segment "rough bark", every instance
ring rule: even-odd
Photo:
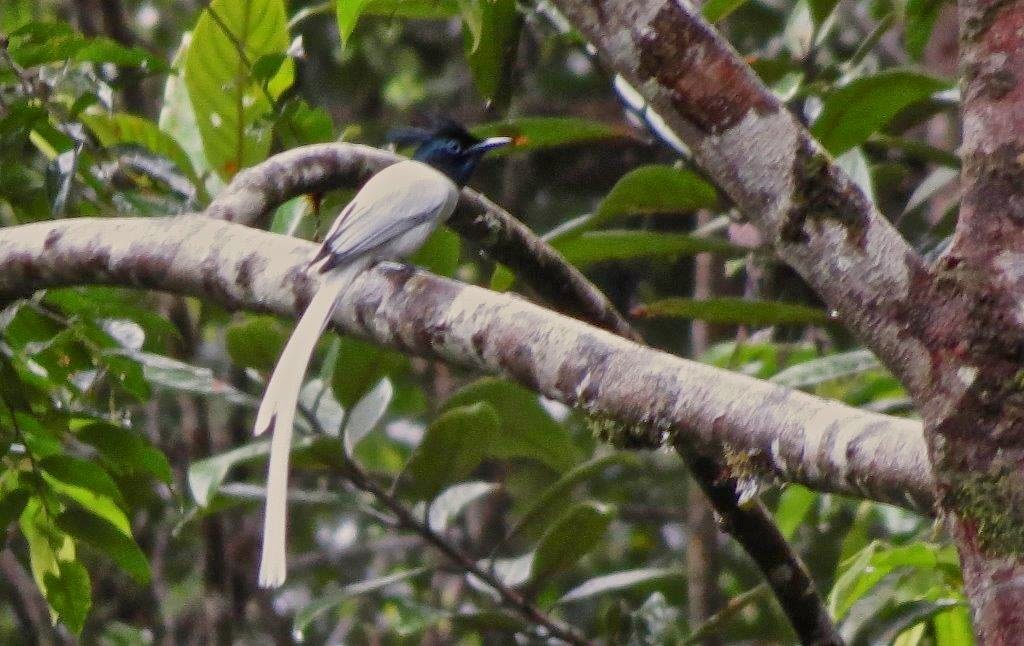
[[[365,273],[357,280],[334,316],[342,331],[398,349],[513,378],[536,391],[607,420],[610,439],[625,444],[657,446],[672,440],[712,456],[726,452],[731,473],[803,483],[813,488],[873,499],[928,513],[934,500],[920,428],[917,422],[867,412],[659,352],[537,306],[513,295],[499,294],[387,263]],[[259,310],[291,316],[304,308],[317,285],[303,270],[317,247],[312,244],[194,215],[170,218],[76,219],[9,227],[0,241],[0,298],[22,297],[40,288],[93,283],[105,283],[170,291],[211,299],[229,308]]]
[[[606,63],[631,82],[693,151],[695,159],[773,245],[778,255],[795,269],[903,382],[921,411],[940,504],[956,538],[980,640],[993,643],[1016,639],[1024,625],[1024,522],[1024,386],[1024,317],[1022,313],[1021,190],[1022,91],[1019,77],[1024,6],[1020,0],[962,0],[960,7],[964,70],[964,210],[952,250],[933,267],[924,263],[727,44],[688,4],[674,0],[554,0],[556,4],[595,46]]]
[[[1024,1],[963,0],[959,3],[963,137],[961,148],[963,197],[954,241],[938,267],[944,279],[941,291],[946,312],[952,303],[962,303],[969,313],[956,328],[943,330],[947,349],[941,357],[962,376],[967,390],[952,390],[937,382],[933,397],[948,397],[948,407],[933,406],[935,413],[926,418],[940,442],[931,441],[931,454],[947,505],[956,508],[951,523],[960,548],[966,591],[972,602],[976,632],[981,643],[1003,644],[1018,643],[1024,628],[1024,486],[1024,390],[1021,379],[1024,355],[1024,167]]]

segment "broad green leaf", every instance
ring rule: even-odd
[[[489,101],[496,99],[501,92],[508,92],[507,74],[517,48],[522,21],[518,15],[515,0],[460,0],[465,28],[464,50],[476,88],[482,97]]]
[[[557,603],[562,604],[582,600],[609,593],[616,593],[671,579],[682,579],[682,570],[670,568],[642,568],[630,570],[594,577],[575,587],[560,598]]]
[[[75,428],[74,432],[78,439],[95,447],[112,468],[122,473],[147,473],[167,484],[172,484],[173,473],[165,455],[137,432],[103,421],[91,420]]]
[[[737,248],[722,240],[698,237],[686,234],[657,233],[648,231],[631,231],[608,230],[604,231],[590,231],[577,236],[555,241],[552,246],[559,251],[568,262],[578,267],[584,267],[600,262],[659,257],[673,258],[707,252],[737,255],[742,252]]]
[[[838,0],[808,0],[811,17],[816,27],[820,29],[830,16],[838,3]]]
[[[347,419],[343,433],[343,440],[346,453],[350,457],[354,454],[355,448],[362,439],[375,428],[383,417],[390,404],[394,394],[394,389],[390,380],[385,377],[378,382],[376,386],[363,396],[353,407]]]
[[[970,612],[967,606],[958,606],[938,614],[933,618],[932,623],[936,646],[964,646],[974,644],[974,634],[970,619]]]
[[[188,393],[208,397],[219,397],[233,404],[254,407],[258,404],[258,399],[237,389],[229,383],[216,378],[211,369],[186,363],[158,354],[139,352],[131,356],[141,364],[146,379],[155,386],[178,392]]]
[[[344,48],[353,32],[364,7],[368,4],[369,0],[336,0],[335,9],[337,24],[342,47]]]
[[[93,513],[107,520],[125,534],[130,536],[130,524],[123,510],[124,501],[121,493],[114,482],[104,470],[92,462],[65,455],[54,455],[41,460],[40,467],[43,477],[53,490],[75,501]]]
[[[226,335],[226,345],[229,356],[236,365],[255,368],[264,372],[270,372],[276,364],[287,337],[284,327],[276,318],[269,316],[250,316],[243,317],[240,322],[234,323],[228,328]]]
[[[429,504],[428,525],[433,531],[443,533],[458,516],[468,504],[496,490],[499,486],[494,483],[477,481],[456,484],[444,490]]]
[[[468,476],[489,453],[489,449],[499,430],[499,416],[488,403],[479,402],[471,405],[449,408],[435,419],[427,429],[422,440],[410,458],[405,470],[410,479],[407,490],[418,499],[431,499],[447,486]]]
[[[636,466],[639,462],[635,456],[629,453],[617,452],[612,454],[590,460],[580,464],[565,473],[539,495],[526,509],[516,524],[508,532],[508,536],[514,535],[553,507],[560,501],[568,497],[575,486],[602,473],[606,468],[617,465],[631,467]]]
[[[460,0],[335,0],[335,9],[339,33],[343,49],[346,46],[359,20],[362,15],[373,15],[392,18],[427,19],[441,19],[453,17],[460,14]]]
[[[191,162],[179,143],[168,134],[160,130],[156,124],[143,117],[125,113],[109,114],[95,111],[84,114],[79,117],[104,147],[110,147],[126,144],[132,144],[144,147],[151,152],[161,156],[172,162],[178,169],[197,185],[199,181]]]
[[[928,98],[937,92],[950,88],[950,83],[945,80],[906,70],[889,70],[870,76],[861,77],[833,91],[824,97],[822,113],[812,126],[812,133],[832,155],[838,155],[864,142],[874,133],[882,128],[901,110],[912,104]]]
[[[895,603],[871,614],[857,629],[850,639],[850,644],[891,644],[895,646],[916,646],[927,627],[928,621],[938,615],[946,612],[955,607],[967,604],[957,599],[946,598],[937,600],[923,599],[915,599]]]
[[[46,598],[50,606],[62,622],[76,635],[81,633],[92,602],[90,580],[87,570],[80,562],[69,560],[60,560],[55,571],[44,574]]]
[[[913,568],[927,570],[941,569],[951,576],[959,576],[959,563],[953,545],[943,546],[920,542],[913,543],[903,546],[892,546],[875,541],[841,564],[839,575],[828,597],[829,610],[833,617],[842,618],[856,602],[867,594],[888,575],[900,568]]]
[[[196,114],[192,105],[182,71],[192,38],[192,34],[187,32],[182,37],[182,41],[172,60],[173,73],[168,74],[164,87],[158,123],[159,129],[171,136],[186,153],[195,172],[206,179],[205,192],[217,194],[224,184],[212,169],[203,148],[203,141],[198,127]]]
[[[906,21],[904,33],[904,38],[906,50],[915,59],[919,60],[922,56],[925,48],[931,36],[937,17],[946,0],[907,0],[905,10]]]
[[[163,348],[167,341],[181,338],[178,329],[166,318],[155,312],[153,307],[146,300],[140,299],[138,293],[118,288],[99,286],[47,290],[45,302],[51,305],[56,305],[68,317],[74,316],[85,317],[98,323],[111,319],[121,319],[133,322],[141,327],[145,333],[144,347],[156,347]]]
[[[538,544],[531,568],[530,580],[539,581],[556,572],[570,568],[595,547],[603,536],[612,518],[612,513],[607,507],[595,502],[587,502],[576,505],[572,508],[546,531]]]
[[[632,313],[636,316],[646,318],[670,317],[701,320],[720,324],[753,325],[757,326],[795,324],[824,324],[830,322],[827,313],[817,308],[799,304],[768,301],[751,301],[740,298],[724,297],[720,298],[698,300],[682,298],[670,298],[640,306]]]
[[[217,455],[194,462],[190,467],[188,473],[188,486],[193,497],[199,507],[205,507],[210,504],[230,469],[237,464],[253,460],[269,454],[270,440],[263,440],[250,443]]]
[[[373,592],[420,575],[427,572],[430,568],[423,567],[404,571],[377,578],[371,579],[348,585],[336,591],[319,594],[317,599],[297,612],[293,622],[293,635],[298,641],[302,641],[307,628],[316,618],[352,597]]]
[[[819,385],[825,382],[881,368],[881,364],[871,351],[862,349],[838,354],[830,355],[796,364],[779,372],[769,379],[773,382],[791,388],[807,388]]]
[[[714,208],[717,204],[717,196],[713,187],[693,172],[668,166],[650,165],[634,169],[619,179],[597,208],[588,226],[596,228],[612,220],[629,216],[656,214],[669,214],[688,213],[701,208]]]
[[[487,402],[497,411],[502,431],[492,441],[489,447],[490,454],[498,458],[529,458],[537,460],[558,472],[566,471],[577,463],[579,453],[564,425],[557,423],[541,405],[536,394],[510,382],[494,378],[484,378],[459,390],[445,404],[445,409],[470,405],[479,402]]]
[[[818,494],[796,484],[789,484],[781,496],[774,512],[774,516],[779,530],[786,539],[790,540],[798,527],[802,524],[807,515],[818,500]]]
[[[61,579],[62,564],[74,562],[76,552],[73,539],[53,525],[48,511],[38,498],[31,498],[21,514],[19,526],[29,548],[30,565],[34,580],[53,610],[59,615],[63,612],[67,612],[67,617],[61,616],[71,629],[77,626],[79,631],[85,615],[78,606],[65,604],[62,590],[67,582]]]
[[[184,77],[208,162],[221,178],[227,180],[240,170],[264,160],[271,146],[270,117],[274,109],[270,102],[292,83],[294,65],[290,60],[285,61],[274,79],[265,84],[254,78],[251,66],[263,56],[286,52],[289,45],[286,14],[283,0],[214,0],[199,18],[185,59]]]
[[[473,134],[481,138],[495,136],[508,136],[513,138],[513,145],[497,150],[493,154],[498,155],[516,152],[540,150],[549,148],[590,143],[629,137],[631,133],[621,127],[591,120],[572,117],[522,117],[504,121],[482,124],[473,128]]]
[[[488,0],[458,0],[463,26],[468,33],[470,38],[466,45],[466,54],[469,55],[475,53],[480,44],[481,39],[483,32],[484,13],[485,9],[483,5],[488,4]]]
[[[83,510],[71,507],[64,511],[56,520],[57,527],[73,537],[86,542],[112,559],[139,583],[144,584],[150,580],[150,569],[147,559],[132,537],[125,534],[105,520]]]
[[[733,12],[747,2],[747,0],[709,0],[701,6],[701,11],[704,18],[711,23],[715,23],[727,17]]]
[[[12,60],[24,68],[58,62],[85,63],[109,63],[140,68],[149,71],[165,71],[167,65],[141,48],[124,46],[106,37],[88,38],[76,32],[67,23],[29,22],[10,33],[8,48]]]

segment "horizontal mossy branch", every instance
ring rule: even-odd
[[[685,443],[700,453],[742,455],[751,475],[805,484],[815,489],[874,499],[930,514],[934,491],[919,423],[868,412],[656,351],[509,295],[469,286],[402,266],[383,263],[357,279],[336,312],[334,321],[342,331],[397,349],[512,378],[546,396],[648,432],[665,442]],[[302,271],[317,248],[310,243],[192,214],[170,218],[73,219],[11,227],[0,233],[0,297],[25,296],[40,288],[101,283],[177,292],[211,300],[233,309],[263,310],[292,317],[306,305],[319,279]]]

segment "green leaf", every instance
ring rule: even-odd
[[[890,546],[879,541],[875,541],[841,564],[836,582],[829,594],[828,603],[829,611],[834,617],[842,618],[856,602],[870,592],[878,583],[899,568],[913,568],[923,570],[940,569],[955,577],[959,576],[959,562],[953,545],[940,545],[918,542],[902,546]]]
[[[936,646],[959,646],[974,643],[974,635],[968,606],[957,606],[935,616],[932,622]]]
[[[254,77],[251,66],[263,56],[286,52],[289,45],[286,14],[283,0],[213,0],[198,21],[185,59],[184,78],[208,162],[221,178],[228,179],[240,170],[261,161],[266,157],[271,145],[270,119],[273,109],[271,103],[293,80],[294,66],[291,60],[285,61],[274,79],[266,85]]]
[[[364,7],[368,4],[368,0],[336,0],[335,9],[337,24],[342,47],[344,48],[353,32]]]
[[[807,515],[818,500],[817,494],[799,485],[791,484],[786,487],[779,500],[774,513],[775,519],[779,530],[786,539],[790,540],[798,527],[802,524]]]
[[[158,123],[159,129],[171,136],[187,154],[192,167],[197,174],[205,178],[206,182],[200,195],[204,199],[208,199],[207,193],[216,193],[225,185],[212,170],[203,148],[203,141],[198,127],[196,114],[192,105],[182,71],[192,38],[192,33],[185,33],[172,61],[172,68],[176,71],[168,75],[164,87]]]
[[[445,532],[450,524],[454,521],[468,504],[492,492],[498,488],[498,484],[487,482],[477,481],[456,484],[444,490],[429,504],[428,525],[434,532]]]
[[[465,29],[464,50],[475,85],[480,95],[486,100],[491,101],[496,99],[499,93],[508,93],[507,68],[512,63],[518,43],[522,22],[517,12],[515,0],[460,0]]]
[[[617,593],[663,581],[682,578],[681,570],[670,568],[642,568],[617,572],[592,578],[579,585],[568,592],[556,602],[560,604],[582,600],[609,593]]]
[[[240,322],[234,323],[228,328],[226,335],[226,347],[229,355],[234,363],[240,366],[255,368],[264,372],[270,372],[275,366],[281,351],[286,341],[286,332],[283,325],[275,318],[270,316],[250,316],[243,317]]]
[[[130,524],[123,510],[124,501],[121,493],[106,471],[92,462],[65,455],[53,455],[42,460],[39,464],[44,479],[55,491],[75,501],[93,513],[106,519],[125,534],[130,534]]]
[[[427,572],[429,568],[421,567],[351,584],[333,592],[318,595],[317,599],[297,612],[293,622],[293,633],[301,642],[307,628],[316,618],[350,598],[356,596],[373,592],[420,575]]]
[[[617,465],[633,467],[640,462],[632,453],[618,452],[590,460],[580,464],[565,473],[539,495],[526,509],[516,524],[508,532],[507,536],[513,536],[557,504],[568,497],[575,486],[600,474],[608,467]]]
[[[104,421],[92,420],[74,430],[78,439],[95,447],[103,457],[113,468],[122,473],[147,473],[168,485],[172,484],[173,476],[171,468],[165,454],[136,432]]]
[[[507,136],[514,138],[513,145],[497,150],[492,154],[499,155],[514,152],[532,151],[571,145],[576,145],[630,137],[630,132],[620,127],[591,120],[571,117],[523,117],[504,121],[482,124],[473,128],[472,132],[478,137]]]
[[[346,455],[352,456],[358,443],[377,426],[387,410],[394,395],[394,389],[390,380],[385,377],[355,404],[349,414],[343,433],[343,439]]]
[[[90,603],[90,590],[86,588],[84,597],[85,609],[66,599],[68,585],[74,583],[75,572],[72,565],[65,568],[66,564],[75,562],[75,547],[72,539],[53,525],[49,513],[38,498],[31,498],[21,514],[19,526],[28,546],[31,569],[35,582],[55,613],[72,629],[80,630]],[[68,572],[62,578],[62,571]]]
[[[303,100],[295,98],[288,101],[281,113],[279,120],[278,133],[285,148],[292,148],[308,144],[329,142],[336,140],[332,119],[325,109],[311,106]]]
[[[270,440],[262,440],[253,442],[217,455],[194,462],[190,467],[187,476],[189,489],[196,503],[201,507],[205,507],[210,504],[230,469],[237,464],[253,460],[268,455],[270,446]]]
[[[559,251],[566,260],[577,267],[584,267],[600,262],[658,257],[672,258],[706,252],[739,255],[742,251],[723,240],[698,237],[686,234],[657,233],[648,231],[630,231],[608,230],[606,231],[590,231],[577,236],[555,241],[551,245]]]
[[[454,17],[460,14],[459,0],[370,0],[364,9],[364,13],[388,17],[418,19],[442,19]]]
[[[448,409],[434,420],[427,429],[422,440],[410,458],[405,470],[411,479],[406,489],[418,499],[431,499],[447,486],[468,476],[488,453],[489,448],[499,429],[499,417],[489,403],[481,402],[471,405]]]
[[[31,495],[29,489],[18,487],[4,494],[0,501],[0,536],[2,536],[4,531],[10,523],[22,514]]]
[[[153,153],[161,156],[170,161],[195,184],[200,183],[188,156],[177,141],[163,131],[153,122],[143,117],[126,113],[109,114],[98,112],[89,112],[79,117],[104,147],[110,147],[127,144],[139,145]]]
[[[598,207],[589,225],[596,228],[614,219],[636,215],[688,213],[701,208],[714,208],[718,202],[715,189],[707,182],[691,171],[658,165],[650,165],[634,169],[619,179]]]
[[[557,423],[541,405],[536,394],[510,382],[494,378],[484,378],[459,390],[445,404],[445,410],[478,402],[487,402],[497,411],[502,431],[492,440],[489,449],[491,455],[498,458],[529,458],[537,460],[560,473],[573,467],[579,459],[579,453],[564,425]]]
[[[710,0],[701,6],[701,10],[704,18],[711,23],[715,23],[727,17],[737,9],[745,4],[747,0]]]
[[[146,379],[155,386],[179,392],[210,397],[222,398],[229,403],[251,407],[256,407],[259,400],[251,395],[241,392],[229,383],[216,378],[211,369],[189,364],[158,354],[141,352],[131,354],[141,365]]]
[[[824,99],[822,113],[812,126],[812,133],[832,155],[838,155],[866,141],[871,135],[885,126],[898,112],[914,103],[927,99],[935,93],[950,87],[950,83],[945,80],[906,70],[890,70],[859,78],[829,93]]]
[[[576,505],[572,508],[546,531],[539,543],[532,563],[530,578],[534,581],[539,581],[552,574],[564,570],[569,569],[596,546],[603,536],[612,518],[612,514],[605,506],[595,502],[587,502]]]
[[[878,369],[882,367],[878,360],[871,351],[862,349],[827,356],[802,362],[785,369],[770,378],[772,382],[791,388],[807,388],[819,385],[826,382]]]
[[[827,313],[819,309],[805,305],[767,301],[751,301],[740,298],[721,297],[721,298],[696,300],[683,298],[671,298],[657,301],[638,307],[632,314],[644,318],[671,317],[702,320],[720,324],[751,325],[758,326],[796,324],[825,324],[829,322]]]
[[[91,585],[88,573],[84,566],[76,561],[62,560],[58,562],[56,573],[48,572],[44,575],[46,598],[51,608],[72,633],[79,635],[84,627],[85,620],[91,607]]]
[[[151,574],[147,559],[132,537],[125,534],[105,520],[80,509],[72,507],[63,512],[56,520],[57,527],[73,537],[86,542],[113,560],[140,584],[148,583]]]
[[[905,9],[906,23],[904,33],[904,38],[906,50],[915,60],[920,60],[929,41],[937,18],[945,0],[908,0]]]

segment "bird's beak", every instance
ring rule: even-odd
[[[504,137],[490,137],[472,146],[468,150],[469,152],[474,153],[483,154],[491,150],[505,146],[512,143],[512,138],[502,136]]]

